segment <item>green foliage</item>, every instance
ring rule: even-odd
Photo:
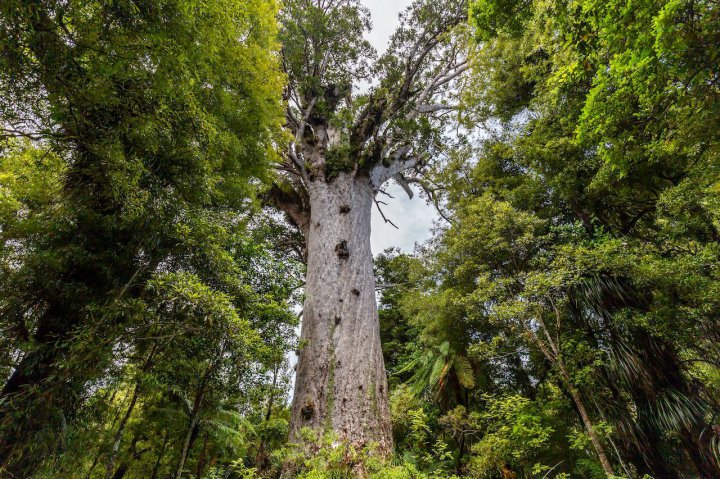
[[[382,289],[382,293],[379,299],[378,309],[384,359],[387,370],[391,373],[388,378],[391,388],[409,378],[411,371],[401,374],[397,373],[401,368],[413,360],[412,355],[416,347],[417,331],[410,322],[408,316],[400,309],[404,295],[410,288],[410,284],[413,268],[417,262],[415,258],[402,254],[396,250],[386,250],[375,258],[374,264],[376,280]]]
[[[340,173],[352,171],[354,167],[354,161],[350,157],[350,149],[348,143],[342,143],[328,149],[325,156],[326,165],[325,166],[325,174],[328,181],[331,181]]]
[[[435,479],[461,477],[649,478],[718,477],[720,464],[719,346],[720,282],[720,96],[718,68],[720,17],[713,1],[666,0],[618,1],[475,0],[469,4],[469,27],[457,26],[467,7],[464,2],[418,2],[409,8],[386,53],[378,59],[364,36],[370,28],[368,10],[358,2],[284,2],[280,12],[273,1],[75,2],[10,0],[0,5],[0,377],[0,475],[34,478],[262,478],[288,474],[305,479],[350,477]],[[325,181],[351,169],[367,170],[387,157],[385,149],[391,139],[432,157],[455,147],[423,182],[451,221],[414,255],[387,251],[376,259],[380,327],[389,379],[395,455],[390,461],[328,435],[304,431],[302,445],[286,445],[289,427],[287,353],[297,347],[295,333],[302,268],[281,245],[290,233],[256,206],[287,136],[283,134],[282,88],[291,96],[290,117],[309,111],[301,144],[314,148],[324,127],[335,135],[322,155]],[[449,135],[455,116],[414,114],[416,95],[443,72],[445,55],[455,58],[469,44],[471,77],[433,93],[438,101],[462,99],[457,135]],[[429,38],[436,42],[405,90],[406,54]],[[368,94],[353,94],[353,81],[382,78]],[[280,41],[285,77],[279,69]]]
[[[476,30],[476,34],[480,40],[487,40],[501,33],[507,33],[515,35],[520,35],[524,22],[531,14],[530,10],[532,2],[525,0],[478,0],[471,3],[470,16],[472,23]]]
[[[268,245],[249,231],[262,229],[252,223],[253,198],[268,178],[275,144],[280,138],[282,77],[277,60],[275,4],[263,1],[221,2],[38,2],[18,0],[0,6],[0,154],[1,342],[0,370],[6,379],[0,398],[0,465],[9,474],[27,478],[41,464],[52,470],[54,462],[67,464],[88,450],[82,439],[102,430],[99,459],[122,466],[125,456],[143,455],[162,444],[163,428],[148,430],[158,437],[134,434],[135,413],[151,411],[157,401],[177,408],[192,398],[201,372],[214,365],[206,383],[218,396],[203,395],[198,408],[219,411],[237,385],[227,371],[241,364],[259,376],[270,358],[282,358],[294,321],[287,310],[288,282],[262,286],[279,268],[261,269],[279,261],[267,253]],[[129,415],[119,430],[121,449],[109,454],[113,438],[102,405]],[[204,427],[202,420],[217,421],[211,413],[196,420],[202,440],[226,426]],[[123,407],[110,398],[121,390],[128,399]],[[148,394],[154,384],[160,396]]]
[[[367,76],[375,53],[369,42],[363,36],[370,28],[369,11],[358,2],[353,0],[338,2],[325,9],[325,4],[293,0],[284,3],[280,15],[281,28],[280,37],[283,47],[283,56],[290,83],[309,98],[324,88],[335,87],[347,88],[356,78],[363,78]],[[325,62],[322,78],[317,77],[322,63]],[[327,110],[328,104],[318,106],[325,113],[334,113]],[[325,95],[321,101],[329,100]],[[328,48],[333,48],[330,56]]]
[[[475,388],[475,380],[472,366],[468,358],[452,351],[449,342],[445,341],[435,349],[427,350],[425,354],[410,362],[396,373],[399,374],[414,370],[414,374],[409,380],[412,392],[419,394],[427,388],[436,389],[440,395],[445,388],[450,377],[454,375],[460,386],[467,389]]]
[[[483,140],[474,151],[459,151],[431,180],[445,191],[447,215],[453,221],[415,258],[405,286],[382,292],[392,300],[384,314],[403,324],[413,346],[404,351],[406,370],[395,366],[397,377],[409,381],[409,389],[398,389],[393,408],[402,434],[411,435],[411,411],[423,411],[433,433],[449,433],[458,469],[492,478],[504,464],[519,476],[606,477],[597,455],[603,449],[617,475],[671,477],[718,474],[716,456],[717,376],[717,301],[711,296],[717,289],[717,142],[718,94],[714,56],[718,23],[709,3],[655,2],[627,5],[592,2],[476,2],[470,8],[478,46],[472,55],[473,75],[464,86],[462,120],[467,129],[483,127]],[[417,405],[408,399],[451,371],[450,351],[470,361],[476,384],[449,401],[441,396],[419,395]],[[519,415],[499,413],[506,400]],[[582,420],[576,412],[581,404],[588,414]]]
[[[292,471],[293,477],[305,479],[334,479],[362,477],[367,477],[373,479],[455,479],[458,477],[440,470],[427,472],[416,464],[416,458],[410,456],[405,458],[393,461],[387,461],[378,457],[371,448],[359,451],[348,444],[341,443],[331,435],[317,437],[310,431],[305,431],[308,440],[302,445],[288,450],[285,454],[286,459],[285,467]],[[416,419],[417,430],[426,429],[421,414]]]
[[[714,51],[717,18],[708,2],[693,7],[689,2],[647,2],[636,4],[585,2],[477,3],[470,8],[478,40],[482,43],[473,56],[474,74],[464,93],[466,126],[484,125],[487,135],[472,163],[458,158],[434,179],[445,186],[452,223],[425,261],[430,275],[440,275],[441,285],[424,303],[443,306],[422,318],[427,335],[458,335],[458,327],[476,342],[465,346],[496,387],[533,399],[550,384],[586,406],[592,426],[550,415],[552,428],[571,438],[570,443],[554,437],[551,442],[573,448],[579,459],[561,463],[553,472],[602,477],[597,461],[581,452],[598,448],[585,434],[592,428],[617,470],[626,475],[673,477],[696,474],[717,475],[717,464],[711,453],[713,417],[717,416],[716,386],[702,371],[706,367],[687,364],[684,357],[703,361],[716,355],[715,338],[716,301],[697,291],[717,289],[716,147],[718,100]],[[553,467],[552,451],[539,449],[542,464]],[[700,381],[711,389],[702,392],[691,385]]]
[[[537,452],[543,448],[547,448],[553,429],[542,416],[543,412],[534,405],[526,398],[519,396],[508,396],[497,398],[486,396],[485,411],[470,418],[479,423],[475,428],[480,429],[482,424],[485,428],[485,433],[480,441],[473,446],[473,455],[469,467],[475,477],[491,477],[499,466],[508,461],[518,464],[526,463],[528,467],[533,465],[533,459],[537,457]]]

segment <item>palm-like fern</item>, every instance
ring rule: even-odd
[[[394,373],[399,374],[410,371],[415,371],[408,383],[411,390],[416,396],[428,391],[434,391],[438,396],[442,396],[449,400],[447,392],[451,390],[456,391],[462,388],[471,389],[476,386],[475,372],[469,358],[457,352],[451,347],[449,342],[445,341],[438,346],[429,347],[417,357]]]
[[[639,327],[633,328],[615,320],[615,314],[628,309],[644,311],[649,307],[649,299],[622,280],[608,275],[596,275],[580,281],[570,293],[577,319],[607,354],[607,360],[602,372],[608,389],[624,393],[632,402],[627,408],[614,398],[598,406],[614,419],[615,427],[623,442],[643,454],[647,463],[662,467],[667,458],[662,458],[659,441],[669,436],[680,436],[684,450],[707,457],[709,452],[697,449],[712,448],[716,459],[716,444],[720,443],[720,438],[712,431],[705,440],[701,435],[707,430],[712,410],[712,402],[688,383],[677,353],[667,344]]]

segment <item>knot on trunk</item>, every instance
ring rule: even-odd
[[[359,296],[360,295],[360,291],[356,288],[354,288],[350,291],[356,296]]]
[[[339,325],[341,322],[342,318],[339,316],[335,316],[334,320],[335,324],[335,325]]]
[[[339,210],[341,214],[346,214],[350,212],[351,211],[351,207],[348,205],[347,204],[340,206]]]
[[[350,253],[347,245],[347,241],[346,240],[342,240],[339,244],[336,245],[335,250],[337,253],[339,258],[343,259],[347,259],[349,257]]]
[[[301,412],[302,418],[306,421],[308,421],[312,419],[314,415],[315,411],[314,410],[314,405],[313,401],[309,398],[307,398],[304,405],[301,410]]]

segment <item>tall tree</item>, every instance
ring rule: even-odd
[[[514,321],[526,317],[529,337],[532,348],[543,349],[578,408],[581,401],[593,427],[608,420],[616,431],[595,441],[611,464],[605,471],[630,469],[657,477],[717,477],[716,386],[704,377],[716,375],[717,302],[709,291],[716,291],[717,231],[717,122],[718,118],[717,13],[712,2],[650,1],[631,5],[621,2],[541,2],[477,0],[470,11],[483,47],[473,59],[476,67],[468,118],[490,128],[476,161],[447,169],[441,177],[449,182],[449,208],[456,222],[445,238],[455,238],[454,251],[442,270],[471,288],[472,310]],[[532,241],[508,228],[506,222],[527,216],[541,222],[530,230]],[[551,328],[557,354],[549,346],[542,324]],[[500,241],[484,227],[502,225],[495,233],[511,235]],[[499,303],[505,292],[516,297],[515,305]],[[496,213],[481,206],[495,204]],[[534,302],[538,310],[526,310]]]
[[[0,5],[0,138],[4,141],[17,137],[29,138],[42,153],[25,155],[29,162],[48,156],[59,158],[63,166],[53,198],[29,214],[23,203],[0,225],[3,246],[0,313],[4,328],[23,332],[13,346],[15,360],[0,393],[0,466],[18,477],[26,477],[35,464],[31,452],[39,450],[36,434],[62,429],[73,417],[85,394],[87,382],[97,378],[111,363],[112,340],[95,344],[91,356],[77,361],[78,341],[90,327],[114,326],[119,318],[108,313],[118,301],[143,296],[148,279],[205,250],[188,239],[204,227],[209,234],[217,216],[245,207],[267,168],[280,125],[282,84],[276,56],[275,5],[260,0],[234,1],[105,2],[12,0]],[[208,238],[208,250],[218,243]]]
[[[371,28],[367,10],[356,0],[290,0],[281,11],[281,36],[284,66],[288,77],[286,123],[292,136],[279,169],[283,174],[271,193],[273,204],[285,212],[305,238],[307,270],[302,329],[291,425],[291,438],[299,439],[300,428],[307,427],[317,431],[334,431],[340,438],[360,447],[374,443],[384,455],[392,449],[387,383],[380,342],[370,239],[371,210],[384,184],[393,177],[407,187],[402,173],[412,169],[419,170],[439,152],[447,112],[455,108],[448,102],[453,84],[466,69],[466,57],[460,28],[465,22],[467,5],[463,0],[417,1],[401,16],[401,24],[391,39],[388,51],[375,61],[374,52],[362,36]],[[377,81],[365,94],[358,91],[359,82]]]

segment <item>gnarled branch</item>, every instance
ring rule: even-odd
[[[306,206],[307,202],[299,193],[292,189],[286,190],[275,184],[262,196],[265,203],[278,209],[284,212],[292,224],[293,224],[305,235],[309,229],[310,221],[310,211]]]

